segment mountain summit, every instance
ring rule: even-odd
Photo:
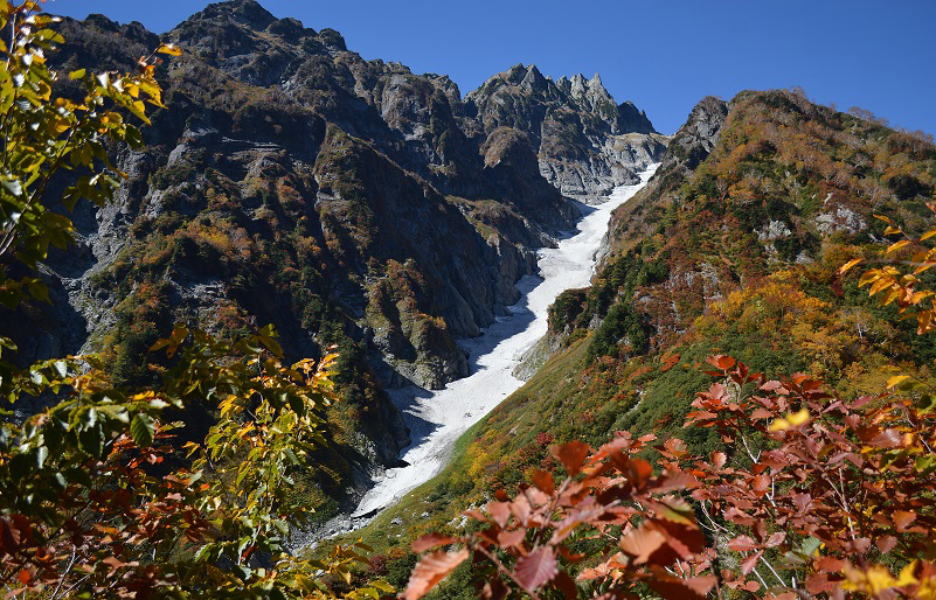
[[[478,89],[467,95],[466,103],[488,134],[501,127],[511,127],[526,133],[537,151],[540,173],[565,195],[593,203],[608,194],[616,186],[635,182],[637,171],[660,158],[665,148],[665,138],[657,134],[646,115],[629,102],[618,105],[603,84],[598,74],[589,80],[580,74],[554,81],[542,75],[535,65],[525,66],[520,64],[490,78]]]

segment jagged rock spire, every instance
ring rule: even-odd
[[[263,30],[277,19],[259,3],[255,0],[227,0],[227,1],[210,4],[201,11],[192,16],[190,20],[202,18],[209,19],[228,16],[237,21],[256,29]]]

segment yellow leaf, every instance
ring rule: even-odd
[[[934,229],[927,232],[921,236],[919,241],[925,241],[935,236],[936,236],[936,229]]]
[[[886,255],[890,254],[899,250],[911,244],[910,240],[901,240],[896,242],[887,248],[884,253]]]
[[[891,235],[898,234],[902,233],[902,230],[896,227],[892,226],[888,226],[884,231],[884,235]]]
[[[896,581],[885,567],[878,565],[873,565],[866,573],[868,585],[868,590],[871,594],[876,595],[894,586]]]
[[[803,425],[810,420],[810,415],[807,409],[801,409],[800,411],[791,414],[787,414],[785,418],[780,418],[773,421],[768,428],[768,431],[774,432],[785,430]]]
[[[881,277],[882,273],[877,269],[873,269],[864,273],[859,280],[859,287],[863,287],[875,281]]]
[[[875,214],[874,217],[875,218],[889,224],[893,224],[893,221],[889,218],[885,216]]]
[[[870,296],[873,296],[885,289],[892,287],[894,283],[891,279],[886,278],[880,279],[870,288],[869,293]]]
[[[168,44],[163,44],[157,49],[157,53],[160,53],[172,56],[182,56],[182,51],[177,45],[170,43],[166,43]]]
[[[902,383],[910,378],[910,376],[904,375],[897,375],[890,377],[887,381],[887,389],[892,389],[898,386]]]
[[[897,300],[901,295],[902,291],[899,287],[890,291],[883,302],[883,306],[887,306]]]
[[[842,266],[839,270],[839,274],[843,275],[855,266],[863,262],[864,258],[856,258],[849,261]]]
[[[918,579],[912,574],[915,570],[917,562],[916,559],[907,564],[901,571],[896,586],[901,587],[912,585],[919,583]]]
[[[792,426],[797,426],[805,424],[811,418],[809,413],[807,409],[802,409],[796,413],[788,414],[786,418]]]

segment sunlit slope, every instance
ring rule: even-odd
[[[883,235],[886,225],[873,215],[886,215],[913,231],[920,229],[936,184],[936,150],[930,140],[813,104],[798,94],[779,92],[744,92],[727,105],[708,98],[671,143],[669,153],[653,181],[616,216],[611,252],[589,289],[564,293],[550,311],[550,334],[560,348],[538,374],[463,437],[451,468],[418,490],[366,532],[366,538],[397,543],[418,532],[452,523],[458,512],[500,486],[510,489],[533,468],[553,466],[547,449],[553,443],[577,438],[597,444],[616,430],[671,432],[682,428],[683,417],[696,392],[711,383],[699,364],[712,352],[731,353],[754,368],[775,375],[807,370],[847,393],[880,390],[889,374],[904,372],[930,381],[936,349],[896,319],[892,308],[879,309],[851,279],[840,280],[836,269]],[[700,451],[721,443],[702,430],[686,430],[680,435]]]

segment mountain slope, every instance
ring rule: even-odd
[[[136,23],[121,25],[100,16],[60,24],[68,43],[52,60],[61,71],[80,67],[133,69],[137,59],[165,40],[178,44],[185,53],[160,69],[169,109],[156,115],[142,152],[119,151],[115,164],[129,175],[112,204],[102,210],[80,205],[75,216],[80,238],[77,248],[52,258],[47,274],[54,299],[51,307],[35,306],[5,320],[3,329],[21,342],[21,361],[96,349],[112,362],[117,380],[147,378],[146,349],[178,319],[227,335],[273,322],[289,358],[320,355],[325,347],[336,343],[341,353],[339,383],[344,401],[330,411],[337,449],[317,462],[325,466],[314,484],[346,503],[369,485],[372,472],[395,463],[409,435],[382,389],[410,383],[433,389],[467,374],[467,362],[455,339],[476,335],[519,297],[514,282],[535,270],[535,249],[549,245],[581,215],[578,207],[543,178],[529,136],[516,129],[485,130],[447,76],[414,74],[401,64],[366,60],[348,50],[337,31],[313,31],[293,19],[277,19],[253,0],[236,0],[211,5],[160,38]]]
[[[922,228],[936,183],[936,148],[928,141],[813,104],[801,96],[783,91],[741,93],[729,103],[710,98],[702,101],[672,141],[659,171],[640,195],[617,212],[607,255],[590,288],[566,292],[551,309],[550,328],[559,349],[527,383],[464,436],[451,466],[435,480],[416,490],[364,533],[368,541],[443,529],[458,511],[484,499],[493,489],[510,489],[526,479],[531,469],[555,467],[547,447],[576,438],[598,446],[619,429],[638,435],[655,430],[663,438],[676,431],[699,453],[722,447],[712,430],[681,428],[692,398],[712,382],[703,372],[705,357],[713,353],[732,354],[770,377],[802,371],[819,376],[845,394],[877,393],[891,374],[906,373],[932,385],[936,349],[914,333],[914,324],[898,322],[893,308],[881,308],[850,280],[841,281],[836,270],[865,246],[879,244],[885,227],[873,214],[885,214],[914,231]],[[403,551],[391,551],[403,564],[409,559]]]

